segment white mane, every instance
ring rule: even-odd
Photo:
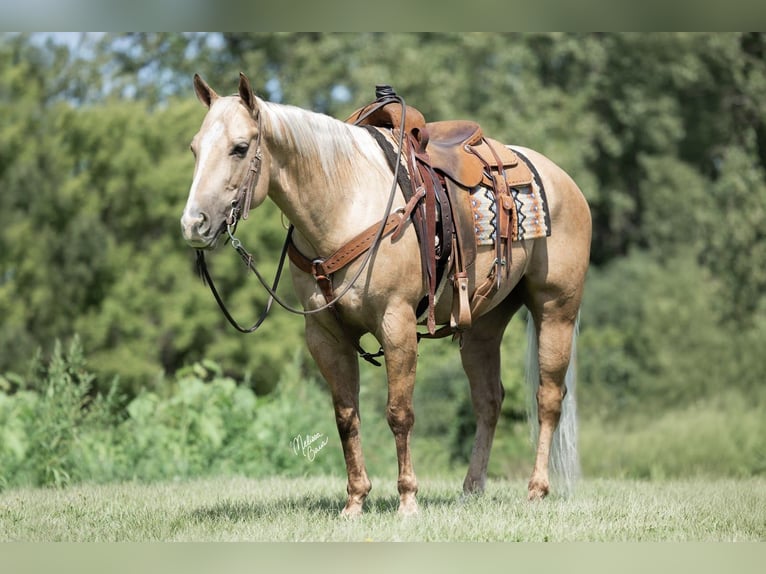
[[[376,168],[390,174],[379,147],[366,131],[349,125],[332,117],[293,106],[260,101],[261,110],[266,112],[264,120],[267,124],[266,129],[278,145],[291,151],[291,155],[296,158],[296,169],[321,170],[328,179],[349,178],[361,178],[360,162],[366,161]]]

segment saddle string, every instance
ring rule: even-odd
[[[508,227],[511,222],[507,221],[506,214],[509,210],[504,203],[510,200],[509,192],[510,188],[502,162],[493,146],[485,137],[481,139],[486,144],[498,166],[499,174],[495,175],[489,163],[472,147],[468,146],[466,149],[479,159],[484,166],[484,170],[487,177],[491,182],[493,194],[495,199],[498,227],[496,245],[495,273],[496,279],[496,288],[499,290],[503,274],[501,269],[505,268],[505,278],[509,276],[511,265],[511,251],[510,247],[512,228]],[[498,178],[502,177],[502,184]]]

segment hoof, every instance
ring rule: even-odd
[[[543,500],[549,493],[549,485],[547,482],[531,480],[528,487],[528,501]]]
[[[476,480],[466,477],[466,478],[463,484],[463,494],[464,498],[481,495],[484,493],[485,485],[485,481],[481,480]]]
[[[403,497],[400,501],[398,512],[399,516],[404,517],[416,516],[419,512],[419,508],[416,500],[414,496],[409,497]]]
[[[340,515],[342,518],[351,519],[357,518],[361,516],[363,512],[362,503],[356,503],[348,502],[347,504],[341,512]]]

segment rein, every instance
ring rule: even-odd
[[[295,249],[292,241],[293,225],[289,226],[273,283],[269,285],[258,270],[252,255],[234,235],[240,219],[248,218],[253,193],[261,175],[262,155],[261,147],[262,133],[261,110],[258,114],[258,134],[256,142],[256,150],[225,223],[228,240],[243,261],[246,267],[252,271],[269,295],[266,305],[257,321],[248,328],[243,327],[234,319],[222,299],[207,268],[204,251],[196,250],[196,265],[203,282],[207,284],[226,319],[240,333],[251,333],[256,331],[266,319],[274,301],[290,313],[305,316],[331,309],[340,323],[340,316],[335,306],[359,279],[378,249],[383,237],[393,232],[405,222],[407,217],[402,215],[403,210],[392,211],[398,183],[401,156],[404,144],[404,130],[399,130],[398,150],[394,170],[394,176],[384,215],[381,221],[353,239],[340,250],[328,258],[309,260]],[[288,253],[298,268],[313,275],[326,299],[326,304],[316,308],[307,310],[291,307],[276,293]],[[329,275],[365,253],[365,259],[351,280],[338,294],[334,293]],[[376,102],[379,107],[394,101],[400,103],[403,122],[406,114],[405,100],[392,91],[379,93]],[[369,353],[362,348],[357,340],[350,339],[361,358],[377,366],[382,364],[375,359],[383,355],[382,346],[377,353]],[[352,244],[357,246],[340,258],[338,254]],[[308,266],[301,261],[308,261]],[[361,241],[364,251],[359,245]]]

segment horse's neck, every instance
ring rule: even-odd
[[[382,151],[365,130],[353,127],[323,115],[288,106],[269,104],[266,108],[264,134],[268,151],[273,159],[270,196],[306,240],[306,248],[317,253],[306,253],[307,256],[327,255],[357,233],[381,218],[393,176],[385,163]]]

